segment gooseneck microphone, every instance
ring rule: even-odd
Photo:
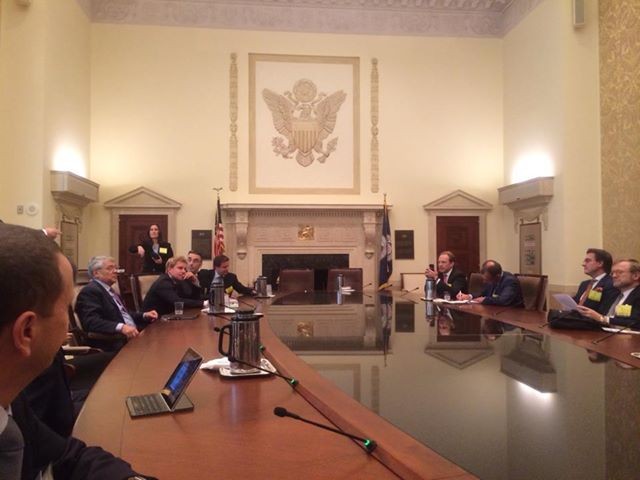
[[[409,290],[405,290],[404,293],[401,294],[400,297],[404,297],[407,294],[417,290],[421,288],[422,287],[418,286],[413,289]]]
[[[637,321],[614,331],[598,339],[592,341],[591,343],[595,345],[596,345],[603,341],[624,331],[632,328],[640,324],[640,321]]]
[[[238,359],[233,357],[228,357],[229,361],[242,364],[265,372],[270,374],[281,378],[287,381],[291,386],[295,388],[299,383],[296,379],[291,377],[287,377],[277,372],[272,371],[264,368]]]
[[[344,432],[338,429],[327,426],[304,418],[292,412],[289,412],[285,407],[274,407],[274,415],[281,417],[289,417],[315,426],[350,438],[361,442],[368,453],[372,453],[377,447],[377,443],[373,440],[364,438]]]

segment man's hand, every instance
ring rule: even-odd
[[[590,308],[582,306],[577,306],[577,310],[581,313],[580,314],[584,316],[592,319],[601,323],[606,323],[604,320],[602,315]]]
[[[471,300],[472,298],[472,296],[468,294],[465,294],[461,292],[460,292],[456,295],[456,299],[460,301],[467,300]]]
[[[143,315],[143,319],[146,319],[152,322],[158,319],[158,314],[156,310],[150,310],[152,311],[144,312]]]
[[[139,245],[137,248],[137,252],[139,256],[139,257],[143,258],[145,254],[145,251],[143,247]]]
[[[134,327],[124,324],[122,328],[121,333],[127,337],[129,339],[137,337],[140,333],[137,329],[138,328]]]
[[[197,275],[192,272],[187,272],[185,275],[184,280],[192,282],[194,285],[199,286],[199,281]]]
[[[484,301],[485,297],[478,297],[473,299],[472,298],[471,302],[476,303],[482,303]]]
[[[425,271],[425,276],[431,278],[435,280],[437,280],[438,276],[438,273],[435,271],[427,267],[427,268]]]

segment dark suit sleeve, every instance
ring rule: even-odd
[[[232,275],[231,281],[230,284],[233,288],[236,291],[244,295],[249,295],[253,294],[253,290],[252,289],[245,286],[240,282],[235,274],[230,273],[226,275]]]
[[[446,289],[449,290],[451,297],[454,298],[460,292],[467,294],[468,288],[466,276],[461,272],[457,272],[450,281],[451,287],[445,286]]]
[[[11,404],[14,418],[23,435],[25,444],[23,459],[22,480],[32,480],[50,464],[53,464],[53,474],[55,479],[74,480],[90,479],[95,480],[123,480],[138,474],[125,461],[114,456],[98,447],[88,447],[81,441],[73,437],[65,438],[51,430],[34,415],[23,396],[21,395]]]
[[[157,281],[156,292],[156,296],[162,298],[166,303],[172,307],[175,302],[183,302],[185,308],[189,308],[202,307],[204,301],[180,297],[170,278],[166,277]]]
[[[502,306],[511,305],[517,296],[518,292],[517,279],[510,277],[502,279],[502,284],[497,297],[490,296],[486,296],[481,303],[485,305],[500,305]]]
[[[116,326],[118,322],[105,318],[105,306],[100,291],[90,284],[83,288],[78,295],[76,303],[75,310],[82,324],[83,328],[87,331],[99,333],[116,333]],[[98,285],[97,288],[103,288]]]

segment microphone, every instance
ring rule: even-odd
[[[377,443],[373,440],[364,438],[344,432],[341,430],[324,425],[304,418],[292,412],[287,411],[285,407],[274,407],[274,414],[279,417],[289,417],[318,427],[344,436],[361,442],[368,453],[372,453],[377,447]]]
[[[598,339],[592,341],[592,344],[596,345],[605,340],[635,326],[639,324],[640,324],[640,321],[635,321],[637,322],[632,323],[606,335],[605,336]]]
[[[228,357],[229,361],[238,363],[266,372],[270,374],[281,378],[287,381],[291,386],[295,388],[299,384],[298,380],[291,377],[287,377],[281,374],[247,362],[238,359],[233,357]]]
[[[400,297],[404,297],[407,294],[416,290],[420,289],[422,287],[418,286],[413,289],[409,290],[405,290],[404,293],[401,294]]]

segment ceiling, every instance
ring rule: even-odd
[[[543,0],[77,0],[93,22],[148,25],[165,25],[210,28],[328,33],[390,35],[477,37],[501,37],[521,20]]]

